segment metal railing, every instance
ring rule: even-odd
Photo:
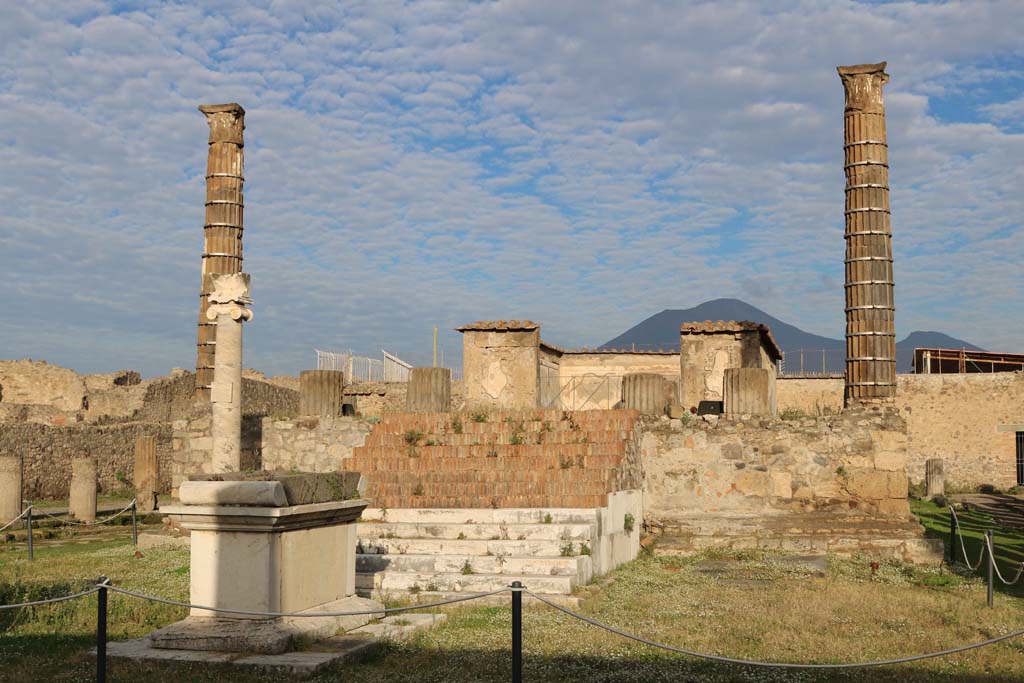
[[[539,387],[541,408],[578,411],[583,410],[610,409],[621,401],[622,375],[601,375],[588,373],[586,374],[563,378],[557,376],[541,378]]]
[[[981,566],[983,561],[987,558],[986,572],[987,590],[987,605],[992,608],[994,599],[995,576],[1006,586],[1012,586],[1018,583],[1024,574],[1024,562],[1019,563],[1015,578],[1011,581],[1006,580],[1002,575],[996,561],[992,528],[984,531],[984,540],[977,562],[972,565],[968,556],[960,527],[959,521],[953,505],[949,505],[950,518],[949,561],[950,565],[954,565],[957,561],[955,554],[955,548],[959,545],[963,558],[964,563],[972,571],[977,571]]]
[[[817,377],[839,375],[845,372],[846,352],[845,348],[831,348],[829,349],[798,349],[782,352],[782,358],[779,362],[778,369],[778,376],[806,376]]]
[[[88,527],[101,525],[109,522],[123,514],[130,511],[132,532],[132,545],[137,547],[138,539],[137,506],[137,499],[133,499],[126,507],[111,515],[102,519],[88,521],[76,520],[49,513],[41,509],[37,510],[30,501],[23,501],[27,505],[20,515],[9,521],[0,528],[0,533],[12,527],[21,519],[25,519],[27,534],[27,552],[29,561],[34,560],[34,520],[44,517],[55,520],[63,525],[70,525]]]
[[[351,350],[335,352],[316,350],[317,370],[338,370],[344,373],[345,382],[351,384],[367,382],[408,382],[413,365],[393,354],[382,350],[382,358],[375,358],[354,355]],[[453,380],[462,379],[462,367],[451,368]]]

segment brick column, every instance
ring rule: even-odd
[[[212,274],[230,274],[242,272],[243,195],[243,152],[244,110],[238,103],[216,105],[202,105],[198,108],[207,118],[210,129],[206,184],[206,206],[204,228],[204,244],[198,329],[196,377],[194,397],[205,401],[209,401],[212,382],[216,339],[216,323],[207,318],[206,313],[209,302],[208,276]]]
[[[894,400],[896,385],[895,368],[894,287],[888,178],[888,164],[884,106],[882,88],[889,78],[884,70],[886,62],[837,68],[845,90],[844,147],[846,186],[845,234],[846,244],[845,274],[846,328],[846,403]]]

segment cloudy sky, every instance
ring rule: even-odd
[[[238,101],[247,109],[245,270],[252,274],[256,318],[246,329],[246,364],[274,374],[312,367],[314,348],[396,352],[416,362],[429,358],[433,324],[439,325],[447,361],[462,356],[457,325],[478,319],[527,317],[542,322],[545,340],[570,346],[597,345],[661,309],[690,307],[710,298],[733,295],[814,333],[842,336],[842,89],[835,65],[889,60],[887,97],[899,336],[918,329],[943,331],[990,349],[1024,351],[1022,244],[1024,237],[1024,2],[874,3],[817,0],[790,4],[751,2],[500,1],[475,3],[163,2],[1,2],[0,15],[0,358],[35,357],[91,372],[134,367],[147,376],[194,365],[207,129],[197,104]]]

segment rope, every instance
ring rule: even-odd
[[[278,618],[283,617],[304,617],[308,618],[325,617],[365,616],[386,613],[394,613],[432,608],[488,597],[506,592],[508,587],[485,593],[478,593],[427,604],[403,607],[358,611],[313,613],[305,612],[289,613],[256,611],[222,608],[191,604],[147,595],[112,586],[106,586],[111,591],[133,597],[170,605],[214,612]]]
[[[32,508],[31,504],[17,517],[13,519],[6,524],[2,527],[0,527],[0,532],[5,530],[27,515]]]
[[[136,503],[136,499],[133,499],[126,507],[110,516],[100,520],[95,520],[86,522],[69,519],[48,513],[42,510],[37,510],[37,513],[59,521],[65,524],[74,524],[82,526],[91,526],[105,523],[119,516],[133,507]]]
[[[71,600],[90,595],[99,591],[99,588],[95,586],[85,591],[66,596],[25,603],[13,604],[6,604],[0,605],[0,610],[4,610],[48,604],[57,603]]]
[[[634,641],[661,649],[694,657],[731,664],[769,668],[800,669],[839,669],[872,667],[904,663],[945,656],[982,647],[1024,635],[1024,629],[1019,630],[983,641],[936,652],[899,658],[866,662],[830,664],[771,662],[765,662],[728,657],[699,652],[655,642],[629,633],[568,609],[528,590],[523,591],[540,601],[570,616],[607,631]]]
[[[995,573],[1003,584],[1011,586],[1016,584],[1024,573],[1024,562],[1020,563],[1017,573],[1013,581],[1007,581],[1002,575],[999,569],[998,564],[995,560],[995,555],[991,535],[986,540],[986,545],[992,558],[992,564]]]
[[[979,556],[978,562],[972,566],[969,560],[961,532],[958,518],[952,505],[950,505],[949,509],[952,515],[957,537],[960,545],[964,561],[971,570],[975,571],[980,567],[983,560],[986,548],[984,544],[982,547]]]

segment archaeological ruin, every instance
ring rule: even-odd
[[[97,492],[138,498],[140,511],[157,509],[191,546],[191,596],[197,604],[276,612],[304,611],[359,604],[372,609],[391,597],[426,599],[499,589],[518,579],[536,593],[562,596],[633,559],[649,540],[656,554],[686,554],[710,548],[755,548],[814,553],[864,553],[914,562],[940,562],[941,543],[928,538],[908,510],[909,487],[925,480],[926,462],[942,458],[946,484],[1013,486],[1014,437],[1024,430],[1024,374],[896,375],[895,306],[883,85],[889,80],[883,63],[838,68],[844,91],[846,373],[840,376],[784,377],[777,373],[781,352],[768,326],[743,320],[689,321],[680,326],[677,347],[658,350],[562,348],[543,341],[541,323],[528,320],[482,320],[462,325],[463,377],[455,380],[445,368],[412,368],[408,382],[355,382],[340,370],[312,370],[278,379],[243,369],[243,327],[252,319],[249,275],[242,272],[244,110],[237,104],[200,106],[210,125],[196,371],[144,380],[132,371],[86,376],[38,361],[0,361],[0,524],[20,514],[23,500],[67,500],[81,519],[95,518]],[[307,631],[286,619],[250,620],[193,609],[188,619],[155,633],[145,648],[281,653],[301,634],[337,631],[336,621],[306,620]],[[155,532],[147,542],[160,545],[172,535]]]

